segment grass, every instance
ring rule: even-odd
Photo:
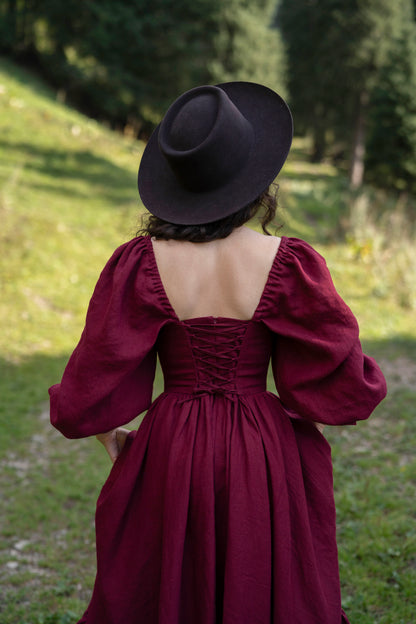
[[[0,624],[71,624],[77,621],[88,601],[94,579],[95,561],[93,517],[96,497],[110,467],[103,450],[93,440],[67,441],[49,426],[46,407],[47,387],[58,380],[81,331],[88,299],[102,266],[115,247],[135,235],[141,210],[136,191],[136,173],[142,145],[105,129],[56,102],[54,94],[34,78],[5,61],[0,61],[0,270],[0,320],[3,330],[0,336],[0,482],[2,505],[0,511]],[[415,480],[416,402],[416,335],[411,285],[400,281],[415,261],[414,253],[400,261],[406,267],[398,272],[394,257],[412,240],[412,223],[401,206],[389,207],[391,214],[404,214],[393,245],[386,234],[392,230],[387,218],[377,211],[380,197],[351,204],[345,178],[329,165],[311,165],[304,156],[308,144],[298,138],[282,177],[280,196],[285,227],[282,233],[307,238],[326,256],[337,287],[359,318],[362,338],[368,352],[380,360],[388,375],[391,393],[369,421],[352,428],[335,428],[327,433],[333,449],[343,601],[353,624],[412,624],[416,607],[413,588],[416,580]],[[158,376],[155,393],[162,387]]]
[[[414,589],[416,578],[416,531],[414,525],[416,510],[414,487],[416,475],[416,464],[414,456],[414,442],[416,435],[415,412],[415,393],[413,389],[400,389],[392,393],[366,426],[331,432],[330,438],[335,458],[335,469],[336,497],[338,513],[338,538],[340,545],[340,569],[343,582],[344,605],[351,617],[351,622],[388,624],[411,623],[415,614]]]

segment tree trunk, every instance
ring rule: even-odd
[[[350,167],[350,184],[351,188],[356,189],[362,186],[364,173],[365,144],[367,109],[369,98],[367,91],[362,91],[360,95],[357,113],[356,120]]]
[[[6,16],[8,29],[9,31],[8,36],[9,46],[12,51],[16,48],[18,36],[17,29],[18,31],[17,20],[17,4],[16,0],[8,0],[7,7],[7,11]]]

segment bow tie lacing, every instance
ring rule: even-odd
[[[237,400],[238,391],[235,383],[236,369],[243,339],[247,328],[247,324],[216,320],[212,325],[192,324],[186,325],[192,346],[195,363],[197,383],[193,390],[192,395],[183,399],[180,403],[207,395],[221,395],[233,400]]]

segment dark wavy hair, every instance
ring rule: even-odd
[[[211,223],[196,225],[184,225],[174,224],[163,220],[153,215],[146,215],[142,217],[142,225],[136,236],[148,235],[157,239],[170,240],[168,239],[184,240],[192,242],[207,242],[228,237],[234,229],[240,227],[254,217],[257,213],[261,211],[260,221],[264,234],[271,235],[267,228],[275,218],[278,203],[277,199],[278,185],[274,183],[255,200],[235,213]],[[275,227],[279,229],[281,225]]]

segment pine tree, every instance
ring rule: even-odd
[[[0,11],[2,3],[18,9],[17,15],[11,8],[7,13],[10,24],[15,17],[17,25],[23,24],[24,16],[21,7],[31,5],[31,17],[28,33],[35,39],[36,52],[46,75],[74,103],[95,116],[109,119],[122,126],[127,121],[138,129],[142,123],[147,130],[156,123],[170,102],[182,92],[198,84],[223,82],[230,80],[251,80],[265,83],[282,91],[284,71],[278,32],[270,27],[275,4],[273,0],[135,0],[64,0],[0,0]]]
[[[259,82],[277,90],[283,97],[286,93],[285,75],[286,71],[285,58],[280,34],[273,26],[273,19],[276,7],[275,0],[254,0],[250,2],[239,0],[225,0],[221,5],[218,22],[218,32],[214,40],[214,57],[208,64],[212,82],[217,82],[238,80]]]
[[[173,97],[210,76],[206,68],[206,59],[212,55],[212,33],[216,28],[219,0],[154,0],[150,3],[145,0],[91,0],[87,3],[69,0],[64,5],[58,0],[44,0],[44,18],[46,22],[49,48],[42,55],[46,69],[54,80],[60,81],[71,99],[94,114],[122,124],[128,119],[133,123],[144,122],[154,124]]]
[[[339,57],[346,57],[346,39],[342,37],[334,19],[334,8],[335,4],[333,0],[281,0],[275,22],[282,35],[287,54],[287,80],[290,102],[296,121],[298,132],[311,132],[313,139],[313,160],[320,160],[326,151],[327,129],[333,127],[337,120],[337,107],[333,105],[336,100],[345,101],[345,82],[340,70]]]
[[[409,12],[407,19],[403,19],[401,32],[397,34],[391,51],[379,75],[377,83],[372,93],[369,108],[368,139],[366,145],[366,178],[381,187],[392,188],[412,192],[416,192],[416,26]],[[412,8],[409,2],[408,11]]]
[[[304,130],[312,134],[314,142],[314,157],[319,160],[327,152],[328,142],[344,145],[350,157],[350,179],[353,186],[359,186],[363,178],[368,125],[371,109],[375,104],[374,94],[382,78],[386,82],[388,72],[393,70],[392,60],[397,43],[403,36],[403,23],[410,23],[413,28],[412,0],[356,0],[346,3],[336,0],[281,0],[277,21],[287,47],[288,57],[288,80],[291,104]],[[394,71],[408,79],[408,72],[403,63],[396,65]],[[368,167],[372,162],[367,158]]]

